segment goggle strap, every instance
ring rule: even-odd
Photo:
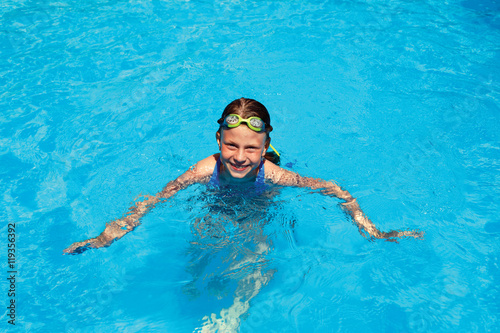
[[[270,144],[270,147],[279,157],[280,155],[276,149],[271,145],[273,144]]]

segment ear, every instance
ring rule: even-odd
[[[217,143],[219,147],[219,150],[221,150],[221,135],[220,131],[217,131],[216,133],[216,137]]]
[[[266,153],[269,148],[271,139],[269,136],[265,143],[265,148],[262,154],[262,156],[265,156]]]

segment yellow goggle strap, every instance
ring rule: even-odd
[[[279,157],[280,155],[276,149],[271,145],[273,144],[270,144],[270,147]]]

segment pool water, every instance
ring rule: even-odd
[[[368,1],[63,1],[4,1],[0,7],[0,212],[5,263],[7,259],[7,223],[16,223],[16,329],[25,332],[190,332],[199,331],[284,332],[492,332],[500,330],[500,220],[500,86],[500,4],[496,1]],[[305,189],[283,188],[261,198],[219,197],[200,184],[191,187],[149,212],[138,228],[109,247],[73,256],[63,255],[62,250],[74,242],[99,235],[107,222],[120,217],[140,196],[155,193],[197,161],[218,150],[214,138],[216,122],[226,104],[242,96],[258,99],[270,110],[273,126],[272,143],[282,154],[282,166],[302,175],[334,180],[355,196],[364,211],[381,230],[419,229],[425,232],[425,240],[403,239],[398,243],[365,240],[339,207],[339,201]],[[2,284],[4,310],[10,300],[5,277]],[[12,329],[5,309],[1,330]]]

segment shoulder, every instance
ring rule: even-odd
[[[333,187],[338,188],[336,184],[330,181],[326,181],[318,178],[304,177],[294,172],[284,169],[273,163],[269,161],[265,161],[265,178],[275,184],[284,186],[288,186],[307,187],[315,189],[322,188],[329,188]]]
[[[190,170],[202,174],[209,174],[211,175],[216,164],[220,154],[219,153],[208,156],[207,158],[201,160],[191,167]]]
[[[265,169],[265,178],[275,184],[289,186],[298,186],[298,181],[301,177],[297,174],[291,171],[284,169],[270,161],[266,160],[264,165]]]
[[[170,197],[176,193],[180,190],[185,188],[192,184],[197,183],[207,183],[209,180],[212,174],[218,158],[219,158],[219,154],[214,154],[200,161],[190,168],[185,172],[174,180],[168,183],[163,190],[159,193],[161,197],[166,198]]]
[[[207,181],[212,175],[218,159],[220,158],[218,153],[209,156],[206,158],[199,161],[194,165],[189,168],[189,170],[184,173],[181,177],[190,178],[194,182],[202,182]]]

